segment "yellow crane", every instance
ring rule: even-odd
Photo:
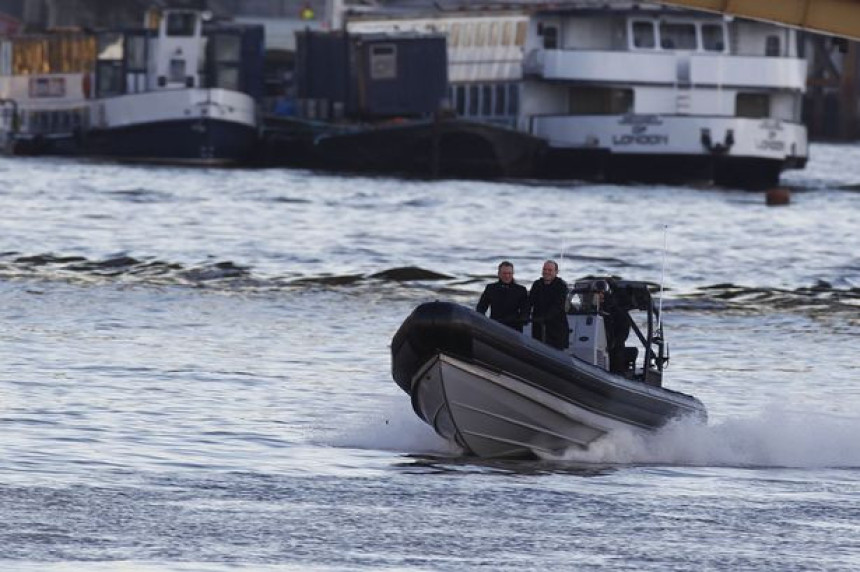
[[[860,0],[666,0],[659,3],[675,5],[749,18],[781,23],[812,31],[860,40]]]

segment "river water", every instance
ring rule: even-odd
[[[809,168],[783,177],[793,194],[788,207],[767,207],[762,194],[710,188],[553,183],[430,181],[335,176],[304,171],[185,169],[50,159],[0,159],[3,230],[0,251],[0,570],[468,570],[857,570],[860,566],[860,205],[860,146],[814,145]],[[673,355],[665,385],[698,396],[710,410],[708,426],[673,425],[645,440],[619,436],[558,461],[484,462],[458,456],[424,426],[390,376],[389,341],[401,321],[421,302],[442,298],[472,305],[502,258],[513,260],[520,282],[533,281],[546,257],[558,258],[567,281],[596,273],[657,282],[665,274],[665,324]]]

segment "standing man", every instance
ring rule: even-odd
[[[490,318],[521,332],[528,316],[529,303],[527,289],[514,281],[514,268],[512,262],[504,261],[498,265],[498,281],[486,286],[476,308],[479,313],[485,314],[487,309],[490,308]]]
[[[563,349],[569,346],[569,327],[565,310],[566,301],[568,290],[567,284],[558,276],[558,264],[552,260],[547,260],[542,266],[542,277],[532,284],[529,294],[529,304],[532,322],[532,337],[540,340],[557,349]]]

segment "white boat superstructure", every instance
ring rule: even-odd
[[[18,154],[67,153],[75,152],[82,136],[89,126],[90,102],[96,42],[94,35],[83,33],[57,33],[53,34],[24,35],[5,38],[0,41],[0,130],[0,144],[5,152]]]
[[[98,32],[68,32],[13,36],[0,40],[0,145],[4,151],[20,154],[82,154],[166,162],[225,163],[247,160],[257,150],[259,123],[257,103],[263,91],[263,30],[261,26],[208,22],[200,10],[170,9],[148,12],[146,25],[142,29]]]
[[[258,133],[257,93],[262,85],[262,28],[256,31],[239,27],[206,27],[205,14],[197,10],[171,9],[148,14],[147,26],[140,30],[100,33],[96,73],[96,98],[92,103],[92,128],[89,134],[89,151],[94,154],[152,161],[219,163],[242,161],[254,152]]]
[[[497,10],[449,9],[404,17],[402,11],[360,16],[347,22],[350,32],[427,31],[447,34],[451,105],[460,116],[508,125],[546,140],[550,150],[539,174],[552,177],[592,175],[622,179],[714,179],[721,183],[753,186],[775,184],[783,168],[803,167],[808,156],[806,130],[801,121],[801,103],[806,81],[806,63],[799,53],[797,31],[785,27],[636,2],[581,2],[560,3],[555,10],[522,8],[523,4],[494,4]]]
[[[801,106],[806,78],[806,61],[799,56],[796,30],[763,23],[728,19],[700,13],[638,8],[633,10],[575,11],[559,14],[538,14],[532,19],[524,66],[523,120],[529,121],[528,129],[549,142],[559,167],[591,154],[579,152],[590,149],[604,153],[606,174],[650,178],[664,178],[651,169],[672,169],[683,177],[701,174],[729,184],[775,185],[782,168],[802,166],[807,158],[806,128],[801,121]]]

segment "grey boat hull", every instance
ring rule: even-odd
[[[413,399],[421,417],[431,420],[435,431],[464,450],[485,458],[501,458],[531,456],[535,454],[556,455],[571,447],[585,449],[595,440],[614,429],[618,429],[624,425],[595,414],[546,392],[516,377],[477,366],[440,353],[421,373]]]

